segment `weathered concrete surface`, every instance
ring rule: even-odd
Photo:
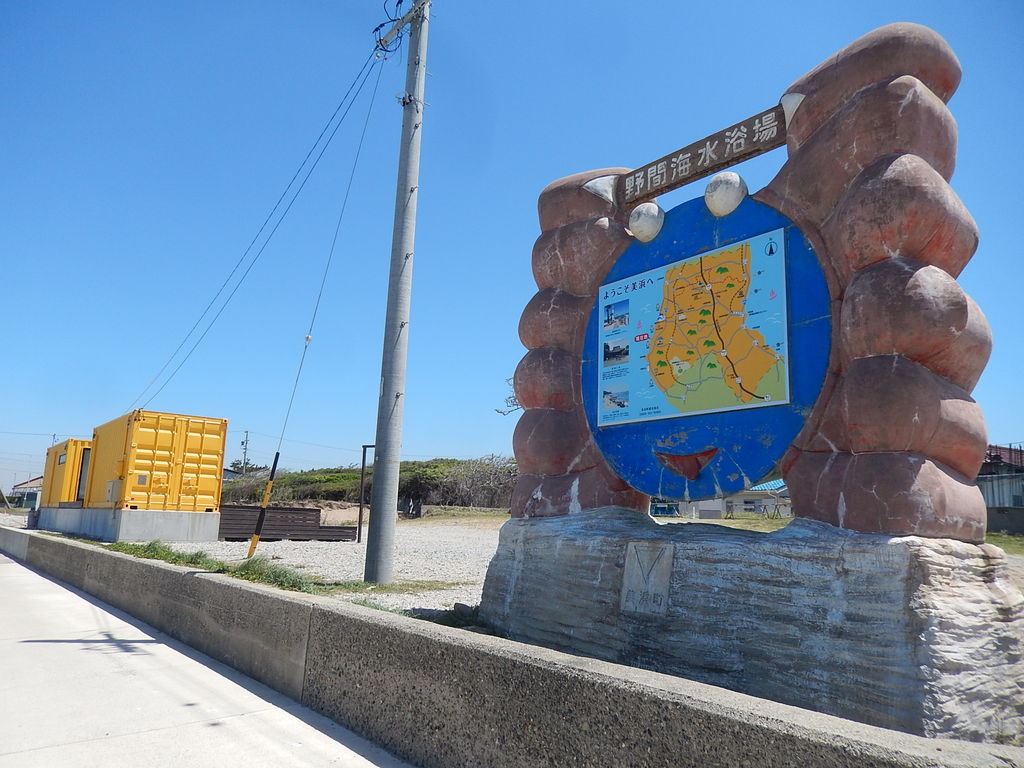
[[[832,397],[817,434],[806,448],[817,451],[842,451],[855,453],[906,452],[926,454],[970,478],[976,477],[984,458],[987,442],[985,423],[979,407],[967,392],[928,368],[900,355],[878,355],[850,360],[841,382],[839,391]]]
[[[511,504],[512,516],[525,518],[559,516],[578,511],[610,505],[626,507],[633,509],[646,509],[649,497],[632,488],[612,472],[602,460],[598,465],[586,470],[555,475],[520,474],[513,489]]]
[[[28,546],[30,538],[21,530],[0,526],[0,551],[18,560],[25,561],[27,557]]]
[[[971,480],[986,439],[981,410],[969,396],[988,359],[992,335],[982,312],[954,281],[979,244],[976,222],[947,183],[955,166],[958,127],[945,105],[960,82],[960,65],[949,46],[935,32],[915,24],[893,24],[874,30],[838,52],[793,84],[783,97],[788,106],[788,159],[776,177],[753,196],[794,220],[815,248],[830,288],[834,332],[829,378],[805,427],[779,465],[793,496],[795,514],[858,531],[956,538],[978,544],[984,541],[985,509]],[[869,377],[888,364],[892,370],[884,376]],[[902,356],[922,368],[898,363]],[[919,413],[926,424],[907,417]]]
[[[412,768],[343,727],[115,609],[0,554],[0,593],[4,598],[0,618],[0,679],[6,704],[0,726],[0,767],[5,768],[186,768],[217,766],[331,768]],[[27,545],[29,537],[21,534],[17,539]]]
[[[794,451],[792,462],[785,470],[794,509],[799,509],[801,516],[820,520],[839,527],[866,533],[956,538],[968,542],[983,542],[985,533],[986,511],[984,499],[974,480],[920,454],[904,452],[888,452],[855,454],[843,451],[825,452]]]
[[[679,675],[766,698],[908,732],[976,740],[1006,738],[1024,732],[1024,599],[1008,578],[1002,550],[950,540],[865,535],[802,519],[771,535],[696,524],[663,525],[625,509],[607,508],[542,520],[512,520],[506,523],[485,583],[480,616],[513,639]],[[664,542],[675,549],[670,583],[648,585],[650,613],[621,611],[629,542]],[[668,598],[664,616],[654,613],[660,589]]]
[[[571,765],[682,768],[734,768],[739,765],[839,768],[997,768],[1024,764],[1024,749],[911,736],[760,699],[692,681],[467,632],[321,598],[306,598],[252,585],[227,583],[224,577],[200,575],[183,568],[129,558],[94,547],[21,530],[0,528],[0,551],[22,551],[24,561],[35,568],[117,598],[128,613],[145,612],[149,601],[163,606],[150,612],[170,635],[183,622],[193,625],[193,646],[203,651],[259,627],[273,638],[272,625],[294,609],[286,603],[300,602],[310,607],[301,701],[420,765],[434,767]],[[260,599],[243,600],[238,613],[248,616],[243,629],[221,608],[238,598],[232,587],[261,594]],[[184,579],[204,579],[210,593],[183,598],[184,608],[171,607]],[[130,578],[149,585],[132,592],[106,580]],[[278,634],[267,651],[282,653],[293,642]]]
[[[619,254],[630,244],[631,240],[622,224],[606,217],[577,222],[543,233],[536,242],[533,252],[533,269],[536,282],[540,289],[558,288],[578,296],[592,296]],[[587,259],[581,259],[579,254],[587,254]]]
[[[296,699],[301,698],[305,652],[311,604],[305,596],[287,593],[223,576],[141,559],[43,535],[32,535],[25,560],[28,564],[128,612],[180,640],[270,686]]]
[[[591,180],[610,175],[617,175],[629,172],[630,168],[614,167],[580,173],[565,177],[552,182],[541,192],[538,202],[538,213],[541,232],[546,232],[564,226],[591,219],[621,216],[622,212],[613,204],[584,189],[584,185]]]
[[[987,439],[981,410],[969,395],[988,359],[992,337],[983,313],[954,281],[978,246],[977,225],[947,182],[955,166],[958,127],[946,105],[960,81],[960,65],[946,41],[922,25],[898,23],[879,28],[857,40],[795,82],[785,93],[789,159],[774,179],[754,196],[797,223],[816,251],[830,291],[834,333],[828,376],[817,403],[781,467],[794,495],[795,514],[864,532],[910,533],[983,542],[984,512],[958,476],[972,477]],[[530,351],[517,370],[513,386],[525,410],[515,435],[515,454],[525,475],[513,495],[512,517],[557,516],[593,506],[618,505],[643,510],[647,497],[621,488],[587,435],[581,412],[579,372],[580,348],[596,288],[630,240],[622,225],[631,213],[585,185],[627,172],[612,168],[580,173],[552,182],[538,200],[541,233],[533,250],[533,269],[539,290],[521,315],[520,338]],[[862,471],[869,466],[895,495],[912,501],[900,504],[865,491],[874,481]],[[921,370],[899,365],[885,379],[863,377],[899,356],[920,364]],[[818,503],[821,481],[852,511]],[[811,464],[826,473],[824,480],[805,471]],[[856,461],[855,454],[875,453],[871,461]],[[912,415],[916,413],[929,417],[923,428]]]
[[[855,271],[900,254],[912,254],[915,259],[938,267],[954,277],[958,276],[977,248],[979,237],[977,225],[958,196],[940,175],[922,159],[912,154],[885,156],[866,168],[853,181],[836,209],[823,226],[824,239],[834,247],[837,266],[844,281],[849,281]]]
[[[578,174],[553,182],[539,195],[538,210],[542,232],[533,250],[533,269],[539,291],[524,311],[519,327],[522,343],[530,350],[517,369],[514,381],[515,392],[525,410],[515,431],[514,451],[523,473],[513,496],[512,511],[513,516],[559,515],[582,504],[618,504],[642,507],[647,497],[625,487],[608,468],[590,436],[582,409],[579,354],[593,297],[603,276],[631,241],[622,224],[628,213],[583,187],[587,182],[628,170],[615,167]]]
[[[39,528],[67,533],[105,541],[149,541],[154,539],[198,542],[218,540],[220,517],[219,513],[169,510],[67,508],[42,508],[39,513]]]
[[[875,83],[887,81],[910,73],[919,79],[945,103],[949,100],[958,87],[961,77],[960,63],[947,42],[932,30],[921,25],[906,22],[890,24],[876,29],[861,37],[796,81],[785,92],[799,94],[805,97],[797,113],[787,130],[787,142],[795,150],[859,91]]]
[[[947,182],[954,170],[957,142],[957,128],[954,118],[943,102],[916,77],[905,75],[892,80],[877,82],[860,90],[795,151],[768,187],[798,206],[807,220],[820,223],[828,217],[844,195],[849,184],[865,168],[886,155],[912,153],[924,159]],[[795,111],[798,118],[807,105],[806,101]]]
[[[512,515],[518,517],[561,515],[580,506],[620,505],[638,509],[645,508],[649,497],[625,486],[611,471],[589,433],[580,395],[580,355],[588,317],[596,291],[605,275],[632,240],[623,225],[629,214],[612,202],[584,188],[588,182],[622,173],[628,169],[610,168],[577,174],[552,182],[540,195],[538,205],[541,233],[533,249],[532,265],[539,290],[522,313],[519,328],[520,340],[529,351],[517,368],[513,381],[515,393],[524,410],[514,436],[514,452],[522,474],[512,498]]]

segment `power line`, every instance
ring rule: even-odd
[[[304,362],[308,350],[327,279],[334,256],[343,219],[350,195],[371,114],[378,90],[383,67],[378,67],[377,77],[367,110],[351,169],[327,260],[323,272],[303,348],[282,426],[277,448],[280,451],[292,409]]]
[[[299,444],[328,449],[332,450],[347,451],[358,453],[362,450],[358,448],[341,447],[287,438],[285,438],[284,442]],[[275,435],[259,432],[254,430],[250,430],[252,434],[273,438],[279,437]]]
[[[405,35],[404,25],[400,26],[394,32],[394,37],[389,41],[385,39],[385,35],[381,35],[381,30],[390,23],[397,23],[401,21],[401,6],[405,0],[396,0],[394,12],[388,11],[388,2],[385,0],[383,7],[387,20],[381,23],[374,28],[373,33],[376,39],[377,48],[386,53],[395,53],[400,47]]]
[[[255,235],[234,266],[203,311],[161,368],[129,406],[130,411],[167,369],[208,314],[264,232],[322,140],[357,85],[358,89],[328,138],[303,180],[258,252],[200,338],[161,386],[143,405],[150,403],[174,376],[212,327],[266,247],[302,189],[343,122],[372,69],[377,52],[370,53],[335,109]]]
[[[143,409],[156,398],[188,360],[205,338],[217,321],[262,255],[276,232],[282,223],[330,144],[373,70],[372,66],[362,79],[352,100],[330,134],[319,153],[261,246],[216,313],[187,353],[161,385],[143,404]],[[379,66],[379,59],[373,66]]]

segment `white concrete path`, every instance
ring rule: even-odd
[[[189,768],[334,766],[399,768],[407,765],[366,740],[259,683],[83,593],[58,584],[0,554],[0,768],[115,768],[131,766]]]

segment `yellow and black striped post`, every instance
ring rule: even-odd
[[[269,503],[280,454],[278,450],[275,455],[260,507],[259,513],[257,518],[255,530],[251,538],[249,549],[246,558],[251,558],[256,550],[265,521],[267,509]]]

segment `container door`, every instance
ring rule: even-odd
[[[177,509],[175,504],[178,480],[178,449],[175,431],[175,415],[147,412],[140,412],[135,428],[135,443],[130,462],[133,480],[132,491],[132,503],[141,508],[154,509]]]
[[[76,501],[84,502],[86,485],[87,481],[91,450],[89,447],[82,450],[81,460],[78,479],[77,490],[75,498]]]
[[[43,492],[43,506],[56,507],[59,499],[59,490],[60,486],[59,481],[56,476],[57,470],[57,456],[60,449],[56,445],[47,450],[46,462],[44,471]]]
[[[179,425],[180,443],[182,447],[181,464],[180,508],[199,512],[216,509],[219,505],[220,478],[225,436],[225,421],[216,419],[191,419],[181,418]]]
[[[205,420],[180,418],[177,425],[180,466],[179,504],[182,510],[198,511],[197,497],[198,493],[205,424]]]

